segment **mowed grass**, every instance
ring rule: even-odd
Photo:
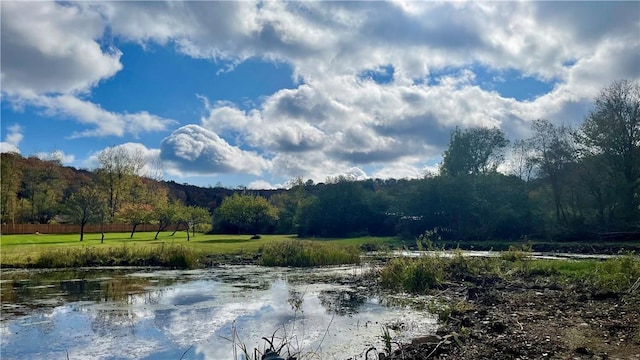
[[[85,234],[83,242],[79,242],[79,234],[46,234],[4,235],[0,236],[0,262],[3,267],[12,266],[27,266],[35,264],[43,254],[51,255],[52,251],[90,248],[94,250],[111,251],[115,248],[120,249],[124,246],[139,252],[148,252],[156,249],[179,245],[184,246],[198,257],[210,255],[255,255],[266,245],[298,238],[294,235],[262,235],[260,239],[251,239],[251,235],[214,235],[198,233],[187,241],[187,236],[184,231],[178,232],[171,237],[172,232],[160,232],[158,239],[154,239],[156,232],[143,232],[135,233],[133,238],[129,239],[130,233],[105,233],[104,243],[101,242],[101,234],[97,233]],[[313,239],[313,241],[327,242],[339,247],[347,247],[360,246],[364,244],[379,246],[395,243],[395,238],[391,237],[378,238],[374,237],[362,237],[342,239]]]

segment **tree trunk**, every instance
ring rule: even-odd
[[[132,230],[131,232],[130,239],[133,238],[134,233],[136,228],[138,224],[133,224]]]
[[[166,229],[167,225],[159,224],[159,225],[158,229],[154,238],[154,240],[157,240],[158,236],[160,232]],[[175,235],[175,232],[174,233]]]
[[[81,222],[80,233],[80,239],[81,243],[83,241],[84,229],[86,222]]]
[[[187,237],[187,241],[190,241],[190,229],[188,223],[187,225],[187,230],[186,228]]]
[[[180,223],[177,223],[174,231],[170,236],[174,236],[179,229],[180,227]]]

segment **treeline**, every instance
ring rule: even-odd
[[[144,164],[140,156],[129,154],[117,147],[108,149],[100,155],[100,168],[91,172],[62,167],[58,162],[22,157],[16,154],[2,154],[2,175],[1,214],[3,223],[44,222],[65,218],[79,224],[121,221],[131,224],[154,223],[161,231],[182,224],[189,228],[210,226],[215,233],[295,233],[304,237],[338,237],[368,235],[396,235],[412,238],[424,233],[445,239],[464,240],[539,238],[562,240],[612,239],[635,240],[640,238],[640,86],[637,82],[619,81],[602,90],[589,114],[579,126],[573,128],[543,120],[534,121],[531,126],[531,137],[510,143],[500,129],[474,128],[453,130],[438,173],[412,180],[376,179],[356,181],[343,177],[332,178],[320,184],[298,179],[290,189],[254,191],[245,189],[205,188],[171,182],[161,182],[138,175]]]
[[[271,196],[268,203],[257,206],[260,196],[247,196],[223,203],[214,216],[214,231],[267,232],[296,233],[301,236],[336,237],[366,235],[397,235],[412,238],[424,233],[445,239],[464,240],[539,238],[561,240],[640,240],[640,86],[637,82],[619,81],[604,89],[595,100],[594,107],[578,127],[556,125],[543,119],[531,123],[531,137],[510,143],[500,129],[474,128],[453,131],[438,174],[431,174],[416,180],[372,179],[355,182],[341,176],[316,185],[300,180],[289,191]],[[244,213],[251,213],[251,222],[237,217]],[[250,206],[254,210],[242,212],[241,208]],[[255,214],[261,207],[263,218]]]
[[[132,238],[138,226],[144,224],[155,224],[158,232],[166,230],[173,225],[173,229],[201,230],[210,228],[211,217],[209,209],[198,206],[189,206],[169,192],[169,187],[165,183],[140,175],[146,164],[143,155],[139,153],[131,153],[121,147],[112,147],[101,152],[99,156],[100,167],[93,171],[78,170],[70,167],[63,167],[58,159],[41,159],[34,157],[24,158],[16,153],[3,153],[0,162],[2,178],[0,195],[1,219],[3,224],[38,223],[68,223],[80,225],[80,241],[83,241],[84,229],[87,224],[129,223]]]

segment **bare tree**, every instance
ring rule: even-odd
[[[557,221],[567,223],[567,219],[562,200],[562,195],[565,188],[567,170],[570,165],[574,163],[576,154],[573,139],[569,128],[564,126],[556,126],[547,120],[540,119],[533,122],[532,127],[534,131],[533,137],[529,140],[533,150],[529,159],[531,163],[537,171],[538,175],[548,180],[552,190]]]
[[[516,140],[513,145],[510,158],[508,163],[510,173],[527,182],[530,180],[533,170],[534,165],[532,161],[531,162],[533,148],[531,142],[527,140]]]

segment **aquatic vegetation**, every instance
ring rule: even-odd
[[[415,293],[424,293],[425,291],[438,285],[443,281],[445,276],[443,264],[443,259],[435,255],[433,256],[424,256],[417,259],[401,258],[395,258],[390,260],[380,271],[380,281],[383,287],[395,290],[400,290]]]
[[[418,258],[397,258],[389,260],[379,272],[379,280],[382,287],[391,290],[415,293],[424,293],[428,290],[450,281],[476,281],[483,278],[499,278],[512,280],[544,277],[554,281],[573,283],[591,287],[594,291],[615,292],[636,292],[640,286],[640,257],[633,253],[628,253],[612,258],[604,260],[587,259],[583,260],[558,260],[532,259],[529,249],[513,249],[496,257],[475,257],[465,256],[458,250],[451,256],[424,255]]]
[[[360,252],[358,248],[354,246],[338,246],[334,244],[321,242],[315,242],[303,240],[288,240],[286,241],[276,242],[270,243],[262,247],[260,251],[261,255],[259,262],[260,265],[269,266],[280,266],[303,267],[348,264],[360,264]]]
[[[162,266],[174,268],[193,268],[197,266],[197,257],[193,250],[185,246],[160,244],[154,247],[138,247],[125,245],[105,248],[90,247],[56,248],[44,250],[31,266],[37,268],[57,268],[99,266]]]

